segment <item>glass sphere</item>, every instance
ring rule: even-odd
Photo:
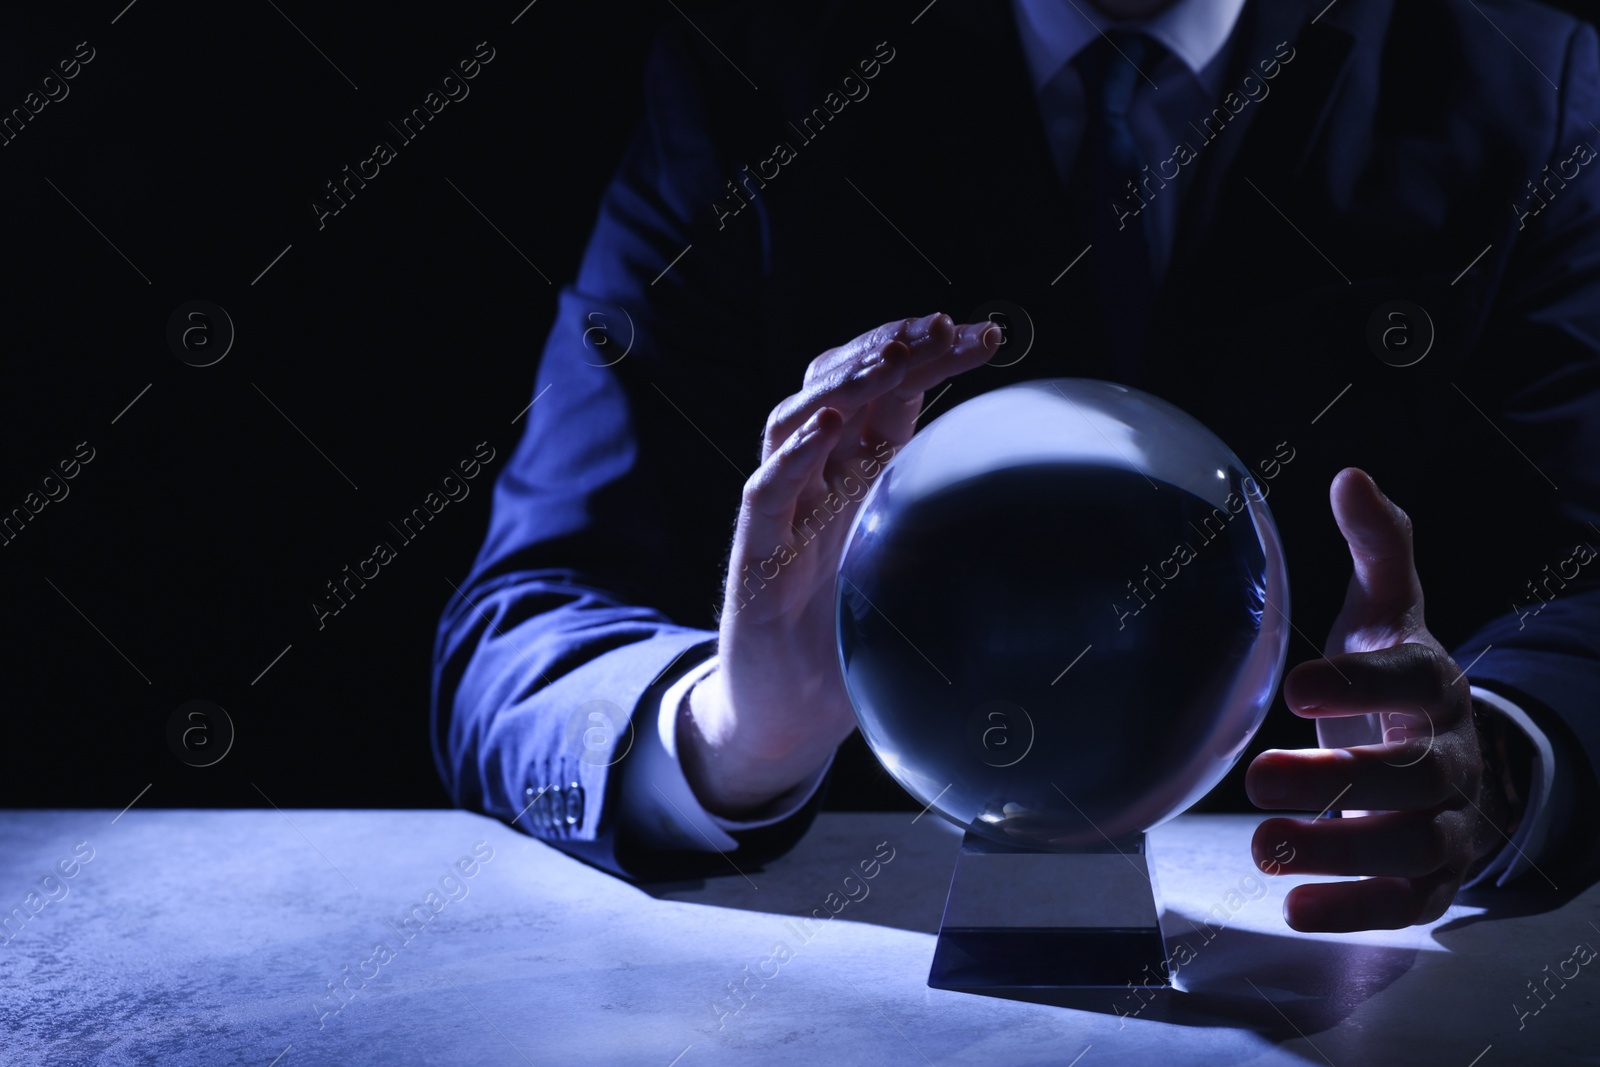
[[[1287,581],[1279,536],[1265,499],[1269,490],[1215,434],[1168,402],[1116,383],[1055,378],[1001,388],[958,405],[922,429],[882,468],[852,521],[836,582],[838,654],[862,734],[890,774],[917,799],[964,828],[1004,844],[1043,849],[1080,849],[1152,828],[1196,802],[1233,767],[1264,717],[1283,671],[1289,633]]]

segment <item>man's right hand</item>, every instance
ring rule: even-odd
[[[767,419],[760,468],[746,481],[731,553],[718,644],[718,667],[695,686],[676,721],[680,762],[693,791],[707,810],[725,817],[740,817],[812,776],[856,724],[836,662],[834,579],[854,510],[891,456],[911,438],[928,389],[990,360],[1004,338],[989,320],[957,327],[946,314],[887,323],[819,356],[808,366],[801,389],[781,402]]]

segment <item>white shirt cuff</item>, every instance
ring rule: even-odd
[[[1482,885],[1493,879],[1493,885],[1502,886],[1529,870],[1546,845],[1553,811],[1552,796],[1560,783],[1555,772],[1556,760],[1550,740],[1520,706],[1494,692],[1472,685],[1471,695],[1511,721],[1527,736],[1536,752],[1525,810],[1508,843],[1501,847],[1492,860],[1466,884],[1470,886]]]
[[[635,747],[622,769],[620,816],[643,843],[652,848],[726,852],[736,850],[739,842],[729,833],[773,825],[793,816],[810,801],[832,765],[832,755],[817,772],[769,803],[757,817],[738,820],[721,817],[706,811],[694,794],[684,774],[676,752],[676,723],[679,712],[692,687],[717,667],[717,657],[712,656],[687,668],[665,692],[653,720],[640,723]]]

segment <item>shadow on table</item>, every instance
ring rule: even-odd
[[[1183,989],[1143,987],[1136,975],[1127,986],[1089,989],[1012,989],[981,994],[1182,1026],[1248,1028],[1275,1042],[1311,1037],[1334,1026],[1411,969],[1418,949],[1224,929],[1205,940],[1203,934],[1167,938],[1173,958],[1188,958],[1178,977]],[[1182,912],[1165,912],[1162,926],[1170,928],[1188,919],[1198,929],[1205,929]],[[1189,947],[1186,955],[1177,951],[1179,941]]]
[[[1248,1028],[1275,1042],[1316,1035],[1333,1027],[1412,968],[1417,949],[1207,926],[1204,918],[1168,908],[1161,918],[1173,960],[1188,960],[1181,968],[1182,989],[1142,987],[1140,975],[1129,975],[1131,986],[1081,989],[1005,989],[976,994],[1184,1026]],[[660,882],[640,887],[656,897],[793,915],[806,915],[818,899],[819,885],[801,884],[751,871],[759,892],[739,878]],[[841,918],[924,933],[936,932],[943,901],[943,889],[920,900],[899,896],[884,884],[875,892],[894,901],[868,899],[846,908]]]
[[[1441,944],[1449,945],[1449,936],[1485,921],[1512,919],[1541,914],[1558,910],[1580,894],[1592,884],[1592,880],[1567,879],[1568,884],[1557,889],[1540,886],[1523,889],[1503,888],[1479,888],[1462,890],[1457,897],[1456,903],[1484,909],[1480,914],[1465,915],[1434,928],[1433,935]]]
[[[1332,1028],[1412,968],[1419,949],[1285,934],[1281,935],[1207,926],[1203,919],[1170,908],[1161,916],[1169,951],[1175,961],[1188,958],[1178,979],[1183,988],[1141,988],[1139,975],[1126,987],[1085,990],[1008,989],[986,995],[1185,1026],[1247,1027],[1274,1041],[1308,1038]],[[1458,933],[1482,921],[1518,918],[1558,910],[1582,889],[1565,890],[1479,890],[1460,893],[1458,903],[1486,909],[1440,925],[1430,933],[1434,940],[1448,947]],[[1186,924],[1192,933],[1176,933]]]
[[[913,822],[906,812],[856,813],[848,820],[819,821],[791,853],[774,859],[765,866],[730,869],[726,876],[640,882],[637,887],[654,898],[780,915],[825,918],[835,906],[839,918],[922,934],[935,934],[939,928],[960,833],[941,819],[930,817]],[[865,878],[862,865],[876,874]]]
[[[1362,942],[1356,934],[1345,940],[1214,927],[1206,918],[1168,906],[1161,919],[1170,955],[1181,965],[1180,988],[1141,988],[1141,975],[1128,975],[1132,986],[1085,989],[1005,989],[979,994],[1181,1026],[1247,1028],[1277,1043],[1315,1036],[1332,1028],[1411,969],[1419,948]],[[842,883],[856,856],[869,855],[880,839],[892,842],[898,854],[873,883],[871,896],[846,906],[840,918],[924,934],[937,933],[958,839],[932,819],[909,825],[898,815],[873,815],[823,826],[788,857],[726,877],[640,884],[638,888],[657,898],[785,915],[812,915]],[[1433,940],[1448,947],[1457,933],[1483,920],[1516,918],[1559,909],[1584,887],[1575,885],[1565,892],[1498,889],[1462,892],[1458,903],[1486,909],[1435,927]]]
[[[827,919],[832,908],[844,903],[835,916],[880,927],[924,934],[937,934],[946,892],[942,886],[929,893],[917,886],[898,894],[899,887],[880,876],[879,884],[867,886],[867,896],[861,897],[861,880],[852,881],[855,897],[846,893],[842,885],[795,883],[769,876],[772,871],[756,867],[745,873],[753,880],[748,884],[739,878],[689,879],[638,883],[637,888],[658,900],[669,900],[799,918]],[[842,869],[835,882],[852,872]],[[759,884],[759,894],[751,891]]]

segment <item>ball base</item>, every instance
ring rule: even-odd
[[[1127,987],[1132,982],[1149,989],[1170,987],[1170,968],[1158,919],[1157,893],[1149,860],[1145,833],[1070,851],[1043,851],[1001,845],[967,832],[957,858],[928,982],[931,988],[993,993],[1007,989]]]

